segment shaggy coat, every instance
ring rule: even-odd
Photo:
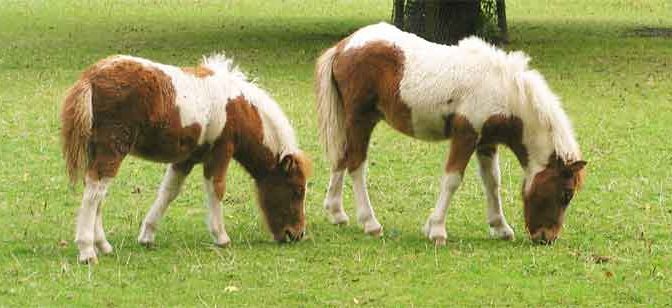
[[[95,261],[94,240],[102,252],[109,252],[111,248],[104,237],[99,207],[109,183],[116,174],[123,159],[130,154],[152,161],[170,164],[154,205],[143,222],[139,241],[145,245],[153,242],[155,226],[169,204],[177,195],[185,177],[198,162],[204,164],[204,186],[211,209],[210,228],[217,245],[226,245],[229,241],[221,220],[220,202],[224,195],[226,170],[231,159],[237,160],[249,173],[257,184],[260,204],[274,237],[280,241],[287,236],[295,240],[303,235],[304,217],[303,202],[309,163],[298,147],[291,125],[275,101],[265,92],[252,83],[222,55],[207,56],[199,66],[182,68],[158,63],[146,59],[124,55],[109,57],[98,62],[85,71],[77,83],[69,90],[61,113],[63,148],[68,174],[73,182],[83,175],[86,187],[78,220],[77,242],[80,247],[80,261]]]
[[[489,205],[487,218],[495,236],[512,239],[513,232],[504,219],[499,198],[500,177],[497,162],[497,144],[504,144],[514,152],[525,172],[524,196],[527,228],[533,238],[551,241],[556,238],[562,223],[566,206],[582,178],[583,160],[570,123],[557,98],[539,73],[528,68],[529,58],[522,52],[507,53],[475,37],[463,39],[455,46],[435,44],[383,22],[362,28],[324,52],[316,64],[316,88],[318,119],[327,156],[332,164],[332,181],[325,204],[335,223],[347,220],[340,203],[342,169],[347,169],[361,187],[355,189],[355,198],[358,203],[358,217],[367,232],[377,234],[382,230],[370,207],[363,177],[368,146],[373,127],[382,119],[397,131],[414,138],[431,141],[451,139],[452,143],[446,165],[439,201],[425,228],[430,238],[439,242],[445,240],[444,216],[452,195],[461,182],[464,170],[472,154],[476,151]]]

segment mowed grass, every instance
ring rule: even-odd
[[[533,246],[526,237],[520,197],[521,169],[511,154],[503,149],[502,168],[504,211],[518,235],[513,243],[488,239],[484,199],[473,161],[447,215],[448,244],[436,249],[419,231],[435,202],[448,143],[426,143],[404,137],[383,124],[375,131],[370,153],[369,185],[372,202],[386,233],[381,239],[368,238],[356,224],[350,186],[346,187],[345,205],[353,223],[344,227],[330,226],[322,210],[322,199],[328,180],[328,167],[318,140],[312,83],[313,63],[319,52],[363,25],[389,19],[392,0],[342,1],[4,1],[0,9],[0,297],[0,306],[49,305],[313,306],[548,305],[672,305],[672,172],[669,165],[672,160],[672,37],[639,37],[632,29],[644,27],[672,28],[672,5],[666,0],[628,1],[605,0],[595,1],[507,1],[511,40],[507,49],[523,49],[533,57],[532,65],[541,71],[564,102],[589,165],[585,188],[572,203],[561,239],[553,246]],[[250,178],[237,165],[230,170],[224,207],[226,227],[234,245],[226,249],[215,248],[206,229],[200,167],[194,170],[181,196],[171,205],[157,235],[157,248],[147,250],[135,243],[140,222],[153,200],[165,166],[127,158],[105,201],[105,225],[115,253],[101,258],[97,266],[77,265],[73,223],[82,188],[69,189],[60,153],[58,116],[64,93],[88,64],[114,53],[132,54],[176,65],[195,65],[203,54],[223,50],[273,95],[291,120],[304,150],[314,158],[315,170],[307,200],[308,239],[298,244],[282,245],[272,243],[258,211]]]

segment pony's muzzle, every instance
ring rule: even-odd
[[[546,245],[550,245],[554,243],[558,236],[557,233],[553,232],[553,231],[548,229],[542,228],[530,236],[530,239],[536,244]]]
[[[285,243],[301,241],[305,234],[305,229],[300,230],[302,231],[296,232],[289,229],[286,229],[283,234],[275,234],[274,239],[280,243]]]

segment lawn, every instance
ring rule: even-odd
[[[9,1],[0,6],[0,224],[0,306],[90,305],[211,306],[423,306],[470,305],[553,306],[672,305],[672,142],[672,37],[648,37],[641,27],[672,28],[672,3],[667,0],[542,0],[507,0],[511,42],[505,49],[524,49],[563,101],[589,164],[587,182],[570,207],[563,235],[553,246],[532,245],[525,234],[520,193],[522,171],[509,151],[502,151],[503,208],[518,237],[512,243],[488,239],[484,197],[473,161],[447,217],[448,245],[436,248],[419,232],[438,195],[438,184],[448,143],[427,143],[407,138],[381,124],[375,132],[370,153],[369,185],[372,202],[386,233],[380,239],[368,238],[356,224],[340,227],[330,225],[321,209],[328,178],[328,167],[318,140],[312,83],[313,63],[319,52],[363,25],[389,19],[392,0],[326,1],[208,1]],[[60,153],[58,116],[64,93],[86,66],[113,53],[133,54],[177,65],[195,65],[203,54],[223,50],[275,97],[293,123],[302,148],[314,158],[315,170],[307,200],[308,239],[298,244],[280,245],[271,242],[255,203],[252,181],[237,164],[230,172],[224,206],[226,227],[234,245],[223,249],[214,247],[206,228],[199,166],[191,175],[182,195],[172,204],[157,234],[157,247],[148,249],[135,244],[139,225],[153,199],[165,166],[133,158],[126,160],[105,201],[106,232],[116,252],[100,258],[98,266],[78,265],[73,222],[81,196],[81,186],[69,188]],[[353,197],[346,181],[345,209],[354,218]]]

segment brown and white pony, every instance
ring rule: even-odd
[[[487,200],[487,219],[492,236],[503,239],[512,239],[514,235],[503,214],[499,190],[500,186],[497,145],[505,144],[515,153],[525,173],[523,196],[526,227],[532,239],[538,242],[552,242],[557,238],[562,226],[567,206],[583,179],[583,161],[569,121],[557,98],[537,71],[527,69],[529,58],[521,52],[506,53],[474,37],[462,40],[457,46],[435,44],[385,23],[380,23],[362,28],[324,52],[316,63],[316,85],[317,107],[321,136],[332,165],[331,179],[324,205],[333,223],[340,224],[349,221],[342,205],[343,170],[347,169],[352,179],[358,219],[367,234],[381,235],[382,229],[370,204],[365,181],[367,151],[372,131],[380,120],[384,120],[393,128],[411,137],[430,141],[452,139],[438,201],[424,228],[425,235],[436,244],[444,244],[446,239],[445,216],[452,197],[462,181],[464,170],[475,151]]]
[[[270,230],[278,241],[301,239],[304,233],[304,205],[306,182],[310,167],[309,161],[299,149],[290,123],[274,100],[265,92],[252,83],[222,55],[207,56],[198,67],[183,68],[156,63],[146,59],[120,55],[103,59],[86,70],[76,84],[69,91],[61,112],[63,151],[69,177],[73,183],[83,176],[85,185],[83,197],[77,220],[76,240],[80,262],[97,262],[96,248],[102,253],[110,253],[112,249],[103,230],[101,204],[111,181],[115,176],[124,158],[130,154],[149,160],[169,164],[154,203],[144,219],[138,239],[139,243],[148,245],[153,243],[158,222],[171,202],[178,194],[185,179],[196,163],[203,163],[204,188],[210,210],[209,229],[217,245],[224,246],[231,243],[223,224],[220,203],[225,193],[225,177],[231,159],[238,161],[255,180],[260,205]]]

